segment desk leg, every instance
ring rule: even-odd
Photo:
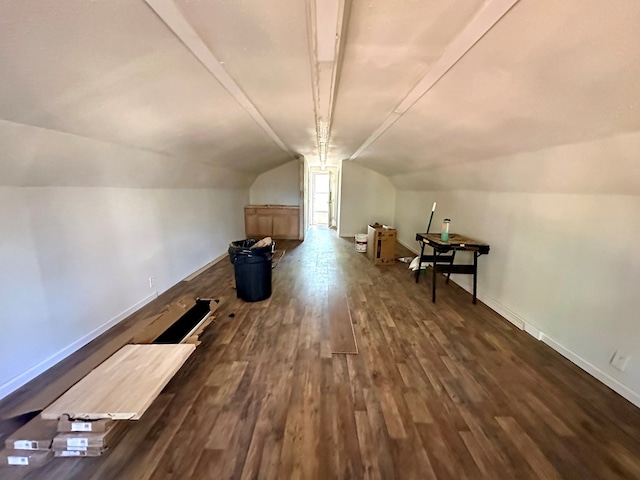
[[[425,243],[420,241],[421,245],[421,249],[419,258],[418,269],[416,270],[415,277],[415,282],[418,283],[419,281],[420,272],[422,260],[422,257],[424,253]]]
[[[450,266],[452,266],[454,262],[455,256],[456,251],[454,250],[452,254],[451,259]],[[449,284],[451,273],[451,271],[449,271],[447,275],[447,278],[446,283]]]
[[[432,289],[432,302],[435,303],[436,301],[436,273],[437,257],[437,253],[434,247],[433,252],[433,268]]]
[[[478,257],[478,252],[474,250],[474,259],[473,280],[473,304],[476,304],[477,296],[477,279]]]

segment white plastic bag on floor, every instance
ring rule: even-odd
[[[409,269],[415,272],[418,268],[419,261],[419,257],[416,256],[411,262],[409,266]],[[430,263],[426,262],[422,262],[421,266],[420,264],[420,269],[426,269],[429,264],[430,266]]]

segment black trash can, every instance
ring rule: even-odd
[[[235,276],[237,297],[248,302],[254,302],[264,300],[270,297],[272,292],[272,260],[275,243],[262,247],[250,248],[259,240],[251,239],[242,240],[231,242],[228,252],[231,263],[233,263]]]

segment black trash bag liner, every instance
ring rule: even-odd
[[[228,251],[230,262],[235,263],[238,258],[244,256],[249,256],[271,258],[273,255],[275,248],[275,242],[273,242],[269,245],[262,247],[251,248],[260,240],[254,239],[246,239],[235,241],[230,243]]]

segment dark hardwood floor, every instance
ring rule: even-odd
[[[226,259],[189,282],[181,282],[129,321],[158,312],[162,305],[183,295],[227,297],[218,310],[217,319],[201,336],[202,343],[140,421],[133,424],[124,439],[104,458],[56,459],[38,470],[25,470],[19,467],[0,467],[0,478],[59,479],[342,479],[456,479],[593,479],[640,478],[640,410],[560,356],[480,303],[472,306],[470,295],[454,284],[439,286],[437,304],[430,303],[430,275],[416,285],[404,264],[374,268],[363,254],[355,253],[352,240],[336,238],[335,233],[325,229],[311,229],[305,243],[281,242],[288,251],[274,271],[274,292],[270,300],[251,304],[237,300],[231,286],[232,266]],[[346,291],[359,350],[359,355],[331,354],[327,301],[329,288],[337,285]],[[492,268],[488,259],[480,268]]]

